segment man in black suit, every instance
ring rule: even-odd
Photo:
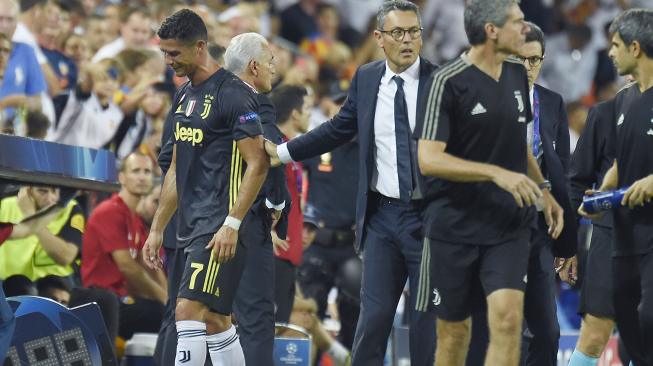
[[[416,141],[410,137],[420,111],[424,110],[419,97],[427,91],[424,87],[427,78],[436,67],[418,56],[422,45],[419,11],[416,5],[403,0],[385,2],[377,15],[378,27],[374,32],[378,45],[384,50],[386,60],[366,64],[358,69],[353,79],[346,102],[334,118],[306,134],[278,147],[266,142],[266,149],[273,160],[279,158],[283,162],[302,160],[322,154],[348,142],[357,134],[359,143],[359,170],[356,212],[356,247],[363,257],[363,274],[361,296],[361,310],[353,346],[352,365],[382,365],[396,307],[407,278],[410,280],[410,344],[411,364],[415,366],[432,365],[435,345],[434,315],[415,311],[415,297],[419,282],[420,259],[423,246],[421,240],[423,183],[416,164]]]
[[[570,151],[568,123],[564,104],[561,95],[534,83],[540,72],[545,52],[545,44],[543,32],[536,24],[526,22],[530,28],[520,55],[527,70],[533,119],[527,126],[527,141],[546,180],[543,189],[549,189],[564,210],[564,228],[557,240],[550,237],[542,209],[538,206],[537,227],[532,234],[528,268],[528,280],[525,293],[524,316],[528,329],[522,345],[522,365],[556,366],[558,343],[560,331],[556,314],[554,257],[570,258],[563,268],[573,271],[570,282],[575,282],[576,259],[574,256],[577,245],[576,234],[577,228],[574,211],[571,207],[567,189],[567,176]]]

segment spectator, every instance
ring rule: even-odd
[[[579,100],[587,95],[591,94],[592,83],[597,65],[597,48],[591,43],[592,37],[591,29],[586,24],[574,25],[569,24],[565,32],[547,39],[548,61],[543,64],[541,77],[547,86],[551,89],[561,94],[565,101]]]
[[[83,241],[82,262],[82,279],[84,286],[107,289],[121,298],[119,334],[123,339],[129,339],[134,332],[158,332],[163,312],[163,305],[167,299],[165,279],[160,271],[156,274],[146,269],[140,260],[139,253],[145,241],[148,232],[137,211],[140,201],[150,193],[152,188],[152,163],[148,156],[135,152],[126,157],[120,166],[119,179],[121,186],[120,192],[100,204],[91,215]]]
[[[46,57],[41,50],[36,37],[37,30],[45,24],[48,14],[45,9],[48,2],[47,0],[20,0],[20,15],[11,41],[23,43],[31,47],[35,54],[42,73],[47,83],[49,96],[56,96],[60,91],[58,80]],[[57,5],[49,10],[58,22],[60,8]]]
[[[154,83],[163,81],[164,78],[165,66],[163,59],[159,53],[153,50],[147,49],[125,49],[116,56],[117,60],[124,66],[125,75],[121,89],[122,93],[119,98],[119,104],[124,114],[128,115],[136,112],[143,99]]]
[[[109,29],[109,20],[102,16],[98,15],[92,15],[87,18],[84,28],[83,36],[88,43],[92,55],[96,54],[99,49],[106,44],[112,41],[113,39],[112,35]]]
[[[123,50],[127,48],[132,48],[141,49],[147,47],[149,41],[152,36],[151,17],[145,9],[128,7],[123,10],[120,15],[120,37],[99,49],[92,59],[93,62],[97,62],[107,58],[111,58],[115,57]]]
[[[573,101],[575,102],[568,103],[566,107],[568,116],[568,120],[570,137],[570,151],[572,155],[575,150],[578,140],[585,126],[588,113],[587,107],[583,105],[583,103],[579,101]]]
[[[14,274],[20,274],[34,280],[51,274],[66,277],[70,284],[76,283],[74,275],[75,269],[74,261],[78,258],[84,229],[85,220],[81,209],[75,200],[71,200],[63,211],[44,228],[35,231],[33,235],[19,239],[7,240],[0,248],[0,278],[5,278]],[[55,203],[59,198],[59,188],[30,186],[21,188],[17,195],[4,198],[0,203],[0,221],[18,223],[24,218]]]
[[[7,277],[2,284],[4,292],[7,297],[28,295],[29,296],[37,296],[38,292],[36,287],[34,283],[28,278],[23,275],[18,274]]]
[[[36,111],[28,111],[26,119],[26,132],[25,136],[31,138],[43,140],[46,137],[50,122],[45,115],[40,112]]]
[[[78,70],[82,68],[90,59],[91,55],[90,42],[87,41],[87,39],[77,34],[71,34],[63,41],[63,47],[62,51],[65,56],[73,61],[75,65]]]
[[[109,142],[116,132],[123,118],[123,113],[118,105],[113,102],[113,98],[123,79],[124,75],[121,64],[112,59],[106,59],[98,63],[91,63],[82,69],[80,75],[77,86],[74,90],[55,98],[55,103],[57,107],[57,116],[54,131],[48,136],[48,140],[61,143],[92,148],[101,148]]]
[[[6,109],[7,115],[14,116],[16,108],[26,107],[31,110],[42,110],[42,97],[47,105],[47,85],[33,49],[24,43],[12,42],[11,52],[0,89],[0,109]],[[0,0],[0,32],[11,38],[16,29],[19,7],[15,0]],[[44,113],[52,120],[54,115],[51,103],[48,111],[45,107]]]
[[[44,18],[43,23],[36,33],[40,46],[40,50],[46,59],[58,82],[59,91],[64,91],[75,86],[78,72],[77,67],[74,61],[59,50],[60,42],[70,33],[70,25],[65,23],[63,19],[69,19],[72,8],[70,0],[57,0],[47,2],[43,10],[48,14]]]
[[[319,31],[318,30],[316,19],[318,5],[320,4],[321,0],[299,0],[296,4],[292,5],[283,11],[282,10],[280,17],[281,25],[280,36],[298,45],[301,41],[301,40]]]
[[[36,287],[38,291],[38,295],[55,301],[66,307],[69,306],[71,295],[71,288],[61,276],[49,275],[36,280]]]

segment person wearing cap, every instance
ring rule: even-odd
[[[353,184],[341,184],[350,178],[358,175],[358,143],[355,139],[331,151],[304,161],[304,168],[308,176],[308,206],[311,210],[305,210],[305,218],[310,217],[317,222],[314,241],[304,254],[304,259],[299,269],[298,281],[305,296],[316,300],[318,307],[317,317],[324,319],[326,315],[328,294],[334,286],[338,291],[338,311],[341,328],[338,337],[345,346],[351,348],[360,309],[360,291],[361,263],[354,250],[356,211],[355,205],[357,190]],[[333,81],[328,88],[328,101],[322,104],[334,104],[339,109],[345,101],[349,87],[349,81]]]

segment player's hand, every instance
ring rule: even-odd
[[[557,202],[549,190],[545,189],[546,190],[542,190],[543,197],[542,198],[543,206],[543,210],[545,218],[546,223],[548,227],[548,233],[553,239],[557,239],[561,233],[563,229],[564,225],[564,211],[560,205]]]
[[[271,218],[275,225],[272,226],[276,226],[276,222],[278,222],[280,219],[283,211],[281,210],[277,210],[271,209]]]
[[[630,208],[634,208],[637,206],[642,206],[645,204],[650,203],[653,198],[653,174],[639,180],[632,184],[630,188],[626,192],[622,200],[622,205]]]
[[[583,217],[587,218],[591,220],[596,220],[600,219],[603,214],[602,210],[596,213],[591,213],[591,214],[585,211],[584,208],[583,204],[581,203],[577,211],[577,213]],[[601,191],[590,190],[585,190],[585,196],[591,196],[595,194],[600,192]]]
[[[266,152],[270,158],[270,166],[272,167],[276,167],[281,165],[281,161],[279,158],[277,151],[277,145],[270,141],[266,139],[264,142]]]
[[[556,258],[555,263],[555,270],[558,274],[561,280],[573,286],[577,280],[577,269],[578,265],[576,256],[570,258]]]
[[[283,251],[288,251],[289,249],[289,245],[287,241],[279,238],[276,232],[277,231],[271,231],[271,234],[273,246],[273,251],[276,256],[280,255],[282,250]]]
[[[155,270],[162,268],[163,262],[159,255],[163,240],[163,236],[161,232],[155,231],[150,231],[142,250],[143,259],[148,268]]]
[[[238,231],[228,226],[222,226],[210,241],[206,247],[206,249],[212,248],[213,254],[218,263],[224,263],[231,259],[235,256],[238,236]]]
[[[516,173],[505,169],[499,168],[492,179],[495,184],[506,191],[513,195],[518,207],[531,206],[535,204],[542,195],[541,191],[535,182],[525,175],[520,173]]]

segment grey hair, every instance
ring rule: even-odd
[[[470,46],[479,45],[486,42],[485,25],[491,23],[501,28],[509,18],[509,8],[514,5],[520,3],[520,0],[469,0],[464,12],[464,26]]]
[[[410,11],[414,12],[417,16],[419,22],[421,25],[421,17],[419,7],[415,4],[409,1],[403,0],[390,0],[384,2],[382,6],[378,10],[376,18],[377,20],[377,29],[382,30],[385,24],[385,21],[388,14],[393,11]]]
[[[640,44],[641,49],[648,58],[653,58],[653,11],[649,9],[630,9],[619,15],[612,23],[609,29],[609,33],[613,35],[617,33],[624,42],[627,47],[636,41]]]
[[[237,75],[244,73],[250,61],[259,61],[264,55],[264,48],[268,43],[264,36],[252,32],[240,34],[232,38],[229,45],[226,50],[224,56],[225,68],[233,73]]]

